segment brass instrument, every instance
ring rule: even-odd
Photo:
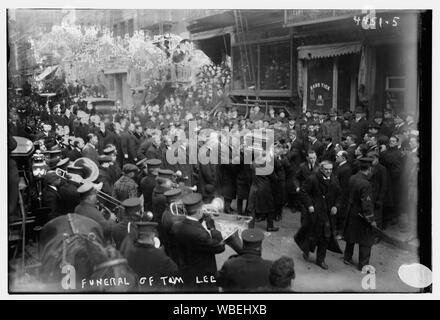
[[[122,207],[122,202],[111,196],[101,191],[102,183],[93,183],[99,176],[99,168],[91,159],[83,157],[78,159],[74,163],[73,161],[73,166],[81,167],[85,169],[86,175],[84,178],[80,175],[68,172],[59,168],[56,169],[55,172],[59,177],[69,182],[74,183],[77,185],[81,185],[87,182],[92,183],[94,187],[97,191],[97,197],[99,202],[101,206],[109,210],[106,204],[110,204],[116,208],[118,207]]]

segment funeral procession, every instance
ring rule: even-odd
[[[418,293],[424,288],[411,283],[411,268],[420,265],[419,190],[420,87],[418,55],[421,10],[363,10],[145,9],[7,9],[7,171],[8,249],[8,287],[10,293],[371,293]]]

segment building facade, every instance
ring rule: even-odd
[[[230,94],[237,100],[269,105],[280,102],[296,113],[317,109],[322,111],[337,110],[341,112],[352,110],[360,104],[371,114],[375,111],[391,108],[398,112],[418,110],[418,84],[417,55],[420,27],[420,11],[399,10],[395,11],[386,10],[374,12],[362,12],[362,10],[230,10],[213,16],[194,20],[189,26],[192,40],[199,43],[201,48],[217,45],[217,52],[222,50],[223,42],[230,41],[230,53],[232,60],[232,86]],[[205,52],[210,53],[209,47]]]

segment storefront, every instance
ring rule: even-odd
[[[302,97],[303,103],[303,110],[317,110],[325,112],[329,112],[331,109],[340,111],[353,110],[357,103],[357,79],[359,67],[360,53],[362,45],[358,42],[342,43],[298,47],[298,82],[299,86],[298,90]]]

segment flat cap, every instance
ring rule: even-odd
[[[139,207],[141,206],[141,202],[140,198],[135,197],[127,199],[122,202],[122,206],[126,208],[132,208]]]
[[[198,208],[202,205],[202,195],[199,193],[191,193],[193,194],[189,194],[183,197],[182,201],[186,208],[188,212],[190,212]]]
[[[241,234],[243,242],[243,245],[261,245],[262,242],[264,238],[264,236],[263,232],[257,229],[246,229]]]
[[[139,170],[137,166],[133,164],[129,163],[123,166],[123,172],[127,174],[128,173],[133,172],[137,172]]]
[[[112,162],[112,157],[109,155],[100,155],[98,158],[99,163]]]

